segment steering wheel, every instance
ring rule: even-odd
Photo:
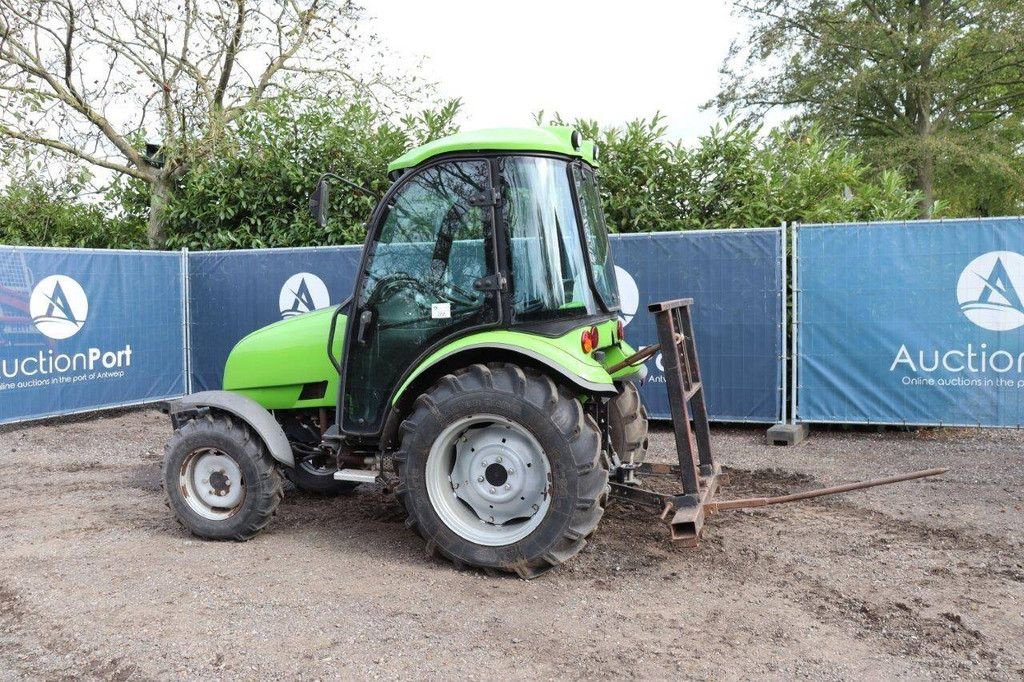
[[[377,281],[377,285],[367,302],[367,307],[374,307],[381,301],[391,297],[403,288],[417,290],[431,298],[474,306],[478,303],[478,300],[469,293],[453,285],[450,292],[444,291],[434,283],[405,273],[392,273],[381,277],[377,277],[371,274],[366,275]]]

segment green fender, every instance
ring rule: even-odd
[[[535,334],[504,330],[483,331],[462,337],[442,347],[423,360],[398,389],[392,399],[392,405],[396,404],[415,380],[440,362],[459,353],[485,349],[493,349],[522,355],[542,364],[560,374],[582,391],[595,394],[612,395],[618,392],[614,382],[637,372],[640,368],[628,368],[611,375],[604,368],[635,352],[626,343],[615,338],[617,323],[614,319],[596,325],[599,330],[599,348],[605,354],[602,361],[582,351],[580,339],[581,333],[592,325],[582,326],[559,337],[547,337]]]

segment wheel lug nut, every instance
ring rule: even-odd
[[[504,487],[505,490],[509,490],[511,489],[511,485],[510,484],[506,484]]]
[[[477,481],[480,483],[484,482],[484,480],[485,480],[483,476],[481,476],[477,478]]]
[[[510,467],[507,471],[508,475],[511,476],[515,474],[515,470],[511,468]]]
[[[494,487],[490,487],[489,490],[490,493],[495,493],[496,491]]]
[[[499,455],[496,459],[497,464],[498,463],[501,463],[503,460],[504,459],[500,456]]]

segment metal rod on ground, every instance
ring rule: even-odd
[[[705,506],[705,510],[709,513],[723,510],[758,507],[791,502],[867,488],[938,475],[948,472],[948,468],[933,468],[884,478],[847,484],[775,497],[763,497],[709,502]]]

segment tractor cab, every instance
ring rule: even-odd
[[[394,182],[371,216],[364,254],[352,298],[346,310],[337,420],[340,433],[373,438],[382,432],[396,388],[422,361],[451,340],[477,331],[518,329],[554,338],[568,330],[612,321],[620,308],[615,273],[598,192],[595,146],[571,128],[554,127],[522,130],[493,130],[457,135],[417,148],[390,164],[388,171]],[[324,177],[313,196],[310,206],[321,225],[328,220],[329,177]],[[503,354],[492,347],[492,360]]]

